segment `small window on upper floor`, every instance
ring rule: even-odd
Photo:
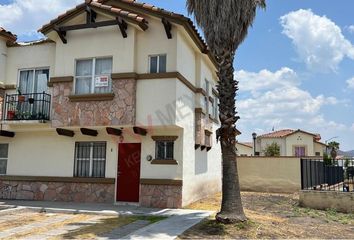
[[[150,73],[165,73],[166,71],[167,58],[166,54],[161,54],[163,55],[157,55],[149,56],[149,69]]]
[[[76,63],[75,86],[75,94],[80,94],[101,93],[107,93],[111,91],[111,84],[112,62],[112,58],[90,58],[92,59],[77,60]]]

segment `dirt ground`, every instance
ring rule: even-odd
[[[230,225],[225,225],[217,223],[213,217],[204,221],[190,229],[186,231],[183,235],[179,236],[180,239],[227,239],[244,238],[248,239],[271,238],[304,238],[339,239],[354,239],[354,214],[348,214],[338,213],[334,210],[329,209],[326,211],[322,211],[298,207],[298,195],[258,193],[243,192],[242,195],[243,205],[249,222]],[[198,209],[219,211],[221,198],[221,194],[214,196],[216,197],[201,200],[185,208]]]

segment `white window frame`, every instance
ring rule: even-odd
[[[218,107],[219,101],[218,97],[214,94],[213,95],[214,102],[213,105],[213,117],[216,121],[217,120],[219,115],[219,111]]]
[[[157,57],[157,72],[155,73],[161,73],[160,70],[160,58],[161,56],[165,56],[166,60],[166,73],[167,71],[167,54],[163,53],[165,54],[159,54],[149,55],[148,58],[149,58],[148,63],[148,73],[151,73],[151,58],[153,57]]]
[[[7,155],[8,157],[6,158],[0,158],[0,161],[6,161],[6,166],[5,173],[0,173],[1,176],[7,175],[7,169],[9,156],[8,156],[9,154],[9,144],[7,143],[1,143],[0,145],[7,145],[7,149],[8,149]]]
[[[85,93],[88,94],[94,94],[95,92],[95,85],[96,67],[96,60],[99,59],[109,59],[110,57],[112,64],[112,73],[113,71],[113,57],[111,56],[105,56],[101,57],[85,58],[78,59],[75,59],[75,66],[74,73],[75,71],[74,77],[75,75],[74,79],[73,94],[77,94],[76,91],[76,79],[79,78],[86,78],[90,76],[76,76],[77,64],[78,61],[92,60],[92,64],[91,83],[91,88],[89,93]],[[112,85],[112,80],[111,76],[109,76],[109,80],[111,85]],[[108,92],[112,91],[112,86],[110,86],[110,88]]]
[[[204,96],[205,106],[206,110],[205,108],[205,113],[208,114],[210,113],[210,109],[209,111],[210,105],[209,96],[210,86],[210,82],[209,80],[205,78],[205,89],[204,89],[206,93],[206,96]]]
[[[36,74],[35,75],[36,71],[44,70],[48,70],[49,74],[48,75],[48,82],[50,78],[50,67],[44,66],[46,67],[38,67],[28,68],[24,68],[18,69],[17,86],[19,89],[20,85],[20,80],[21,72],[26,71],[33,71],[33,85],[31,91],[31,93],[34,93],[34,89],[35,85],[34,83]],[[48,88],[47,89],[48,91]]]

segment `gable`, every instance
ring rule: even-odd
[[[205,43],[190,19],[182,15],[164,10],[149,4],[138,3],[138,2],[131,0],[86,0],[85,2],[79,5],[54,19],[49,23],[43,26],[39,31],[46,35],[53,30],[58,34],[64,43],[67,41],[65,37],[67,30],[74,30],[68,26],[63,26],[66,22],[83,13],[88,14],[90,9],[94,11],[102,11],[115,17],[116,21],[112,20],[110,25],[118,25],[123,35],[125,24],[127,23],[137,27],[144,31],[149,28],[149,24],[144,16],[150,16],[159,18],[164,26],[168,38],[172,37],[170,31],[174,23],[182,26],[199,49],[203,53],[207,54],[211,62],[216,66],[217,66],[215,59],[208,50],[206,43]],[[103,22],[92,24],[96,27],[104,26],[110,22],[106,21],[106,23]]]

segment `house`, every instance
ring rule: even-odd
[[[252,156],[254,155],[253,144],[252,142],[237,142],[236,145],[237,151],[237,155],[240,156]]]
[[[294,156],[298,157],[311,156],[322,156],[326,149],[326,144],[320,142],[321,138],[320,134],[315,134],[301,130],[301,129],[296,130],[288,129],[282,129],[284,130],[273,131],[273,132],[261,135],[256,138],[256,155],[264,156],[266,148],[273,143],[276,143],[280,148],[280,156]]]
[[[0,35],[0,72],[2,107],[2,125],[0,133],[0,198],[84,202],[131,203],[146,207],[179,208],[206,196],[221,191],[221,152],[214,133],[219,126],[218,119],[216,62],[190,19],[182,15],[170,12],[148,4],[142,4],[132,0],[96,0],[86,1],[54,19],[40,29],[47,39],[28,43],[16,42],[16,35],[1,28]]]

